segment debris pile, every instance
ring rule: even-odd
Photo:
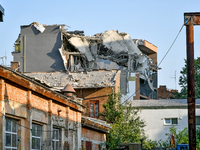
[[[150,87],[153,91],[153,87],[150,83],[149,77],[151,76],[152,72],[150,68],[152,65],[152,61],[147,55],[143,54],[137,46],[132,39],[129,34],[125,33],[120,33],[116,30],[110,30],[103,33],[99,33],[92,36],[84,36],[84,31],[62,31],[63,35],[63,45],[59,50],[66,70],[70,72],[90,71],[95,70],[111,70],[115,69],[120,70],[124,68],[128,68],[128,72],[133,72],[140,73],[143,78],[148,81]]]

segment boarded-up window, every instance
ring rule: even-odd
[[[99,101],[90,101],[90,109],[89,107],[90,113],[90,117],[93,117],[98,118],[99,116]]]
[[[86,141],[86,150],[92,150],[92,142],[90,141]]]

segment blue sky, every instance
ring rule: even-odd
[[[50,25],[55,24],[65,24],[71,27],[69,30],[84,30],[86,35],[91,35],[109,30],[119,30],[119,32],[126,32],[134,39],[144,39],[157,46],[158,48],[158,63],[159,63],[169,48],[183,24],[183,16],[184,12],[200,12],[199,8],[200,4],[200,0],[193,0],[189,1],[183,0],[126,0],[112,0],[108,1],[104,0],[99,1],[87,0],[82,1],[80,0],[61,0],[57,1],[49,0],[36,0],[32,1],[22,0],[1,0],[0,4],[4,7],[5,11],[4,22],[0,22],[0,57],[7,55],[7,65],[13,60],[11,53],[14,49],[14,43],[20,32],[20,25],[28,25],[34,22]],[[185,27],[184,27],[177,40],[169,53],[160,66],[162,69],[157,72],[159,73],[158,80],[158,85],[166,85],[170,89],[175,89],[175,82],[174,78],[170,78],[177,72],[177,78],[176,87],[179,91],[178,80],[180,75],[180,71],[184,64],[184,60],[186,57],[186,36]],[[195,37],[195,58],[200,56],[200,33],[200,26],[196,26],[194,31]],[[2,62],[0,59],[0,65]]]

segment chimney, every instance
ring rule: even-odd
[[[19,66],[20,63],[17,61],[18,62],[12,61],[11,62],[11,69],[15,70],[16,71],[20,70],[19,69],[20,64]]]
[[[71,84],[68,84],[63,88],[62,92],[63,92],[65,96],[69,97],[73,97],[73,93],[77,93],[76,92],[73,88]]]

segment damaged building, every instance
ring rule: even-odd
[[[25,75],[16,72],[10,69],[0,66],[0,111],[1,109],[0,118],[1,122],[0,127],[0,149],[15,149],[28,150],[33,149],[50,150],[65,149],[77,150],[81,149],[81,114],[86,108],[79,102],[75,101],[68,97],[56,92],[49,89],[49,87],[43,84],[39,83]]]
[[[0,150],[9,149],[16,150],[14,149],[27,150],[35,149],[46,150],[80,150],[84,148],[95,150],[103,150],[105,147],[106,135],[111,127],[104,121],[88,117],[83,117],[82,114],[85,110],[85,108],[82,104],[82,99],[72,96],[73,88],[71,90],[65,87],[61,93],[51,90],[49,86],[25,75],[8,68],[0,66],[0,122],[1,120],[0,129]]]
[[[122,93],[123,99],[157,99],[157,47],[145,40],[132,39],[127,33],[120,33],[116,30],[105,31],[104,33],[99,33],[92,36],[85,36],[83,31],[69,31],[65,29],[65,25],[44,25],[34,22],[32,24],[21,26],[21,31],[15,43],[15,50],[12,54],[14,59],[11,63],[11,69],[15,72],[21,72],[23,75],[40,84],[48,86],[49,90],[62,94],[66,91],[66,96],[75,103],[79,103],[82,98],[80,106],[84,106],[86,110],[81,112],[81,132],[77,133],[81,139],[81,147],[94,150],[100,150],[105,147],[106,135],[111,127],[106,122],[101,120],[99,113],[104,110],[103,106],[108,100],[107,94],[120,91]],[[75,137],[68,141],[73,143]],[[62,142],[66,142],[65,138]],[[71,147],[75,147],[74,143]],[[78,146],[80,149],[80,142]]]
[[[85,36],[83,31],[70,31],[66,30],[64,25],[43,25],[35,22],[29,25],[21,26],[21,32],[15,43],[15,50],[13,53],[14,59],[12,63],[20,72],[27,73],[33,77],[32,73],[41,72],[61,72],[67,74],[74,73],[79,74],[100,71],[110,72],[118,70],[121,70],[120,79],[120,85],[119,87],[124,99],[157,99],[157,47],[145,40],[132,39],[128,33],[120,33],[116,30],[105,31],[104,33],[99,33],[92,36]],[[54,88],[56,87],[43,78],[42,79],[44,83],[51,84]],[[72,83],[75,88],[77,83],[79,84],[80,80]],[[101,84],[105,84],[103,77],[102,80]],[[61,90],[64,85],[59,84]],[[34,76],[36,78],[40,79],[40,77]]]
[[[82,114],[85,116],[99,118],[99,112],[102,112],[104,108],[103,109],[103,104],[106,103],[107,99],[107,94],[111,94],[113,92],[118,92],[120,84],[120,75],[121,71],[119,70],[113,70],[111,71],[101,71],[81,72],[82,73],[76,72],[71,73],[57,72],[41,72],[23,73],[26,75],[43,83],[48,84],[48,86],[52,87],[52,90],[59,91],[57,92],[61,91],[63,86],[68,84],[72,85],[75,90],[76,97],[83,98],[82,104],[86,107],[86,111]]]

